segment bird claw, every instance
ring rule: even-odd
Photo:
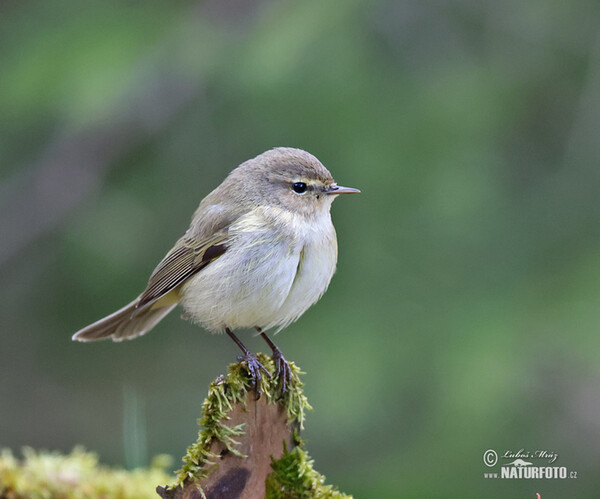
[[[280,350],[276,348],[273,352],[272,358],[275,365],[275,378],[278,379],[281,385],[281,394],[284,395],[286,391],[287,386],[291,380],[291,368],[289,364],[285,358]]]
[[[257,358],[254,354],[250,353],[246,353],[246,354],[238,356],[237,359],[239,361],[245,362],[247,366],[247,370],[249,375],[250,375],[252,388],[256,391],[257,395],[257,399],[259,399],[261,394],[260,383],[261,385],[262,376],[260,371],[262,370],[269,379],[271,376],[267,369],[263,365]]]

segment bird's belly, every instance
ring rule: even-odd
[[[268,327],[278,327],[282,329],[297,319],[325,293],[334,273],[337,259],[337,246],[334,239],[332,243],[318,246],[308,245],[303,248],[295,277],[287,297],[278,311],[278,319],[276,323],[269,324]]]
[[[258,244],[241,252],[230,248],[224,254],[186,282],[181,291],[181,303],[187,317],[212,332],[222,332],[226,327],[230,329],[260,327],[267,329],[278,323],[279,311],[289,294],[298,266],[300,251],[282,243],[264,245]]]

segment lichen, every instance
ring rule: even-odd
[[[133,499],[156,498],[156,483],[164,483],[170,479],[170,474],[165,470],[172,465],[170,456],[157,456],[149,469],[136,469],[130,471],[118,468],[110,468],[99,464],[97,455],[77,446],[70,454],[64,455],[54,452],[36,451],[30,448],[23,448],[23,459],[18,458],[10,451],[5,449],[0,452],[0,497],[14,499],[57,498],[61,499],[104,498]]]
[[[296,447],[289,452],[284,441],[284,452],[280,459],[271,458],[271,465],[273,472],[266,478],[266,499],[351,499],[351,496],[341,493],[334,486],[324,484],[325,477],[313,469],[313,461],[304,448],[304,442],[296,435]]]
[[[211,445],[215,439],[223,443],[229,451],[238,456],[245,457],[238,451],[236,438],[244,433],[243,424],[231,427],[226,424],[229,419],[228,414],[237,403],[245,404],[248,392],[252,390],[252,381],[243,361],[229,365],[227,376],[220,376],[210,384],[207,396],[202,407],[202,416],[198,421],[201,428],[196,442],[189,447],[183,459],[184,465],[178,472],[177,483],[182,486],[185,480],[201,480],[207,477],[216,466],[217,456],[210,451]],[[278,403],[285,407],[289,424],[297,423],[302,429],[306,410],[312,409],[302,391],[303,384],[299,376],[302,372],[294,363],[290,361],[291,376],[285,394],[281,395],[279,385],[275,377],[275,366],[271,358],[259,352],[258,359],[269,372],[271,377],[263,375],[260,384],[260,390],[269,403]]]

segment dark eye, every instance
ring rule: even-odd
[[[306,192],[307,188],[307,184],[303,182],[297,182],[292,185],[292,187],[293,191],[299,194],[302,194]]]

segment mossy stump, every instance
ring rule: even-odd
[[[157,487],[158,494],[164,499],[256,499],[265,497],[271,499],[298,498],[348,498],[332,487],[324,485],[324,477],[315,471],[298,435],[303,425],[305,411],[310,407],[302,391],[302,383],[299,378],[300,370],[290,362],[292,374],[286,393],[282,396],[274,376],[274,365],[269,357],[259,353],[259,360],[271,374],[271,378],[264,376],[260,384],[262,395],[257,399],[244,363],[230,364],[227,376],[221,376],[211,383],[208,395],[204,402],[199,423],[201,428],[197,442],[191,445],[183,459],[184,464],[178,475],[178,482],[172,487]]]

